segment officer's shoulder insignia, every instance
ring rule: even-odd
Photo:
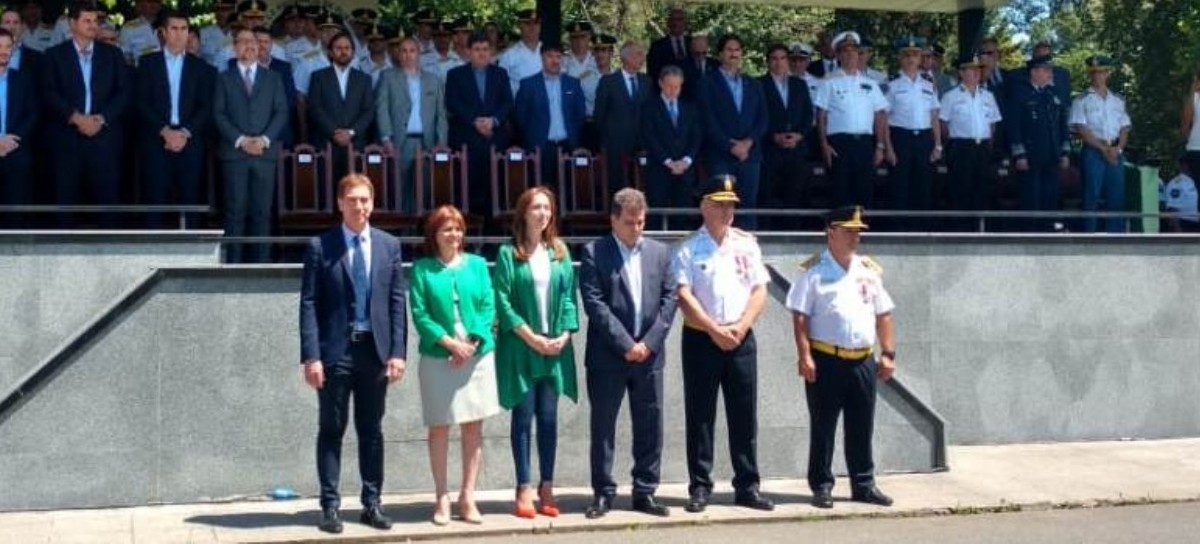
[[[313,48],[301,56],[305,59],[313,59],[321,54],[321,50]]]
[[[933,81],[933,77],[927,73],[923,72],[921,74],[920,72],[920,77],[926,81],[932,82]]]
[[[799,265],[799,269],[802,271],[807,271],[812,269],[820,263],[822,254],[819,252],[815,253]]]
[[[883,275],[884,270],[882,266],[876,261],[872,258],[868,256],[863,255],[861,258],[863,265],[870,270],[881,276]]]

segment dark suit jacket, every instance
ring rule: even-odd
[[[72,39],[45,50],[45,66],[39,69],[42,84],[39,91],[46,116],[44,123],[48,137],[58,150],[71,149],[74,142],[83,137],[68,121],[73,113],[84,113],[86,96],[82,72],[79,65],[79,57]],[[104,145],[112,144],[114,153],[118,152],[121,143],[123,121],[133,94],[132,84],[123,53],[118,48],[95,41],[92,45],[91,93],[92,97],[91,113],[103,116],[107,125],[92,139]]]
[[[311,239],[305,255],[299,311],[301,347],[301,363],[316,360],[329,364],[339,360],[346,354],[353,320],[354,291],[349,257],[341,225]],[[370,228],[371,261],[369,274],[371,287],[370,300],[370,321],[376,349],[381,361],[406,357],[407,327],[406,292],[399,240],[382,230]]]
[[[445,89],[445,98],[449,130],[449,145],[455,149],[464,144],[473,147],[486,147],[494,144],[498,150],[507,146],[507,138],[503,128],[513,109],[513,96],[506,70],[490,64],[486,70],[484,100],[480,99],[471,65],[467,64],[451,69],[447,74]],[[474,126],[474,120],[479,117],[492,117],[499,121],[491,139],[487,139],[477,132]]]
[[[162,128],[171,125],[171,111],[170,92],[164,53],[160,51],[145,55],[140,59],[137,71],[135,107],[143,139],[157,142],[161,140],[159,134]],[[213,88],[216,72],[207,62],[191,54],[185,54],[180,83],[179,108],[179,126],[192,134],[192,141],[202,142],[211,127]]]
[[[39,122],[39,114],[37,96],[39,90],[32,74],[25,72],[23,67],[19,70],[9,70],[7,74],[8,82],[6,112],[6,133],[11,134],[20,138],[18,151],[30,149],[35,143],[32,136]]]
[[[704,116],[705,148],[710,161],[737,161],[730,153],[733,139],[753,138],[756,144],[752,146],[747,162],[762,161],[761,139],[767,133],[767,122],[763,91],[757,80],[742,74],[742,106],[740,111],[736,108],[731,92],[723,74],[718,70],[709,74],[703,81],[701,106]]]
[[[828,75],[825,66],[825,59],[819,56],[811,60],[807,70],[811,74],[819,78],[822,78]],[[827,59],[831,61],[835,59]]]
[[[684,59],[677,59],[673,47],[670,42],[671,35],[666,35],[652,42],[646,56],[647,73],[652,81],[657,82],[661,69],[668,65],[676,65],[683,68],[683,63],[687,61],[690,54],[689,50],[690,36],[686,35],[683,38],[683,49]]]
[[[276,159],[283,144],[280,136],[287,122],[288,110],[282,80],[277,73],[259,66],[256,71],[252,93],[248,96],[245,90],[241,73],[235,68],[222,73],[217,77],[213,102],[213,119],[219,135],[218,156],[221,160],[254,159]],[[235,149],[233,144],[239,136],[266,136],[270,141],[270,146],[262,157],[252,157],[240,149]]]
[[[313,73],[307,98],[308,112],[311,122],[310,137],[314,145],[323,146],[328,142],[332,143],[332,136],[335,129],[346,128],[356,131],[352,141],[354,147],[361,150],[366,144],[368,132],[375,119],[375,105],[371,77],[360,70],[351,67],[348,75],[346,97],[342,98],[336,75],[333,67],[326,67]]]
[[[638,92],[636,97],[630,96],[623,69],[602,77],[598,84],[593,117],[597,124],[602,148],[617,153],[628,153],[640,148],[639,135],[639,123],[643,103],[653,90],[650,86],[650,79],[644,74],[637,74]]]
[[[705,68],[702,73],[697,62],[694,57],[689,57],[681,67],[683,70],[685,79],[682,92],[682,96],[693,102],[699,101],[700,90],[704,77],[713,72],[719,70],[719,62],[715,59],[711,57],[705,57],[704,62]]]
[[[805,137],[797,148],[797,152],[806,154],[807,140],[813,125],[813,106],[807,82],[795,76],[788,76],[788,100],[786,108],[772,75],[768,74],[759,78],[765,99],[767,115],[767,132],[761,143],[767,153],[784,150],[776,147],[771,136],[775,134],[792,132],[799,133]]]
[[[702,138],[701,121],[694,105],[686,100],[678,101],[679,116],[677,125],[672,123],[664,101],[661,96],[648,99],[643,108],[644,115],[640,119],[641,137],[647,156],[647,164],[652,170],[665,169],[662,165],[665,160],[679,160],[685,157],[691,157],[694,162],[699,160],[699,150]]]
[[[20,46],[21,57],[19,70],[28,73],[36,82],[41,68],[45,61],[43,53],[31,48],[27,46]]]
[[[622,367],[628,364],[623,355],[638,342],[644,342],[653,353],[653,357],[643,364],[660,369],[664,363],[665,339],[671,327],[677,303],[674,282],[670,273],[671,249],[664,243],[644,238],[641,253],[641,313],[642,319],[641,330],[634,330],[634,306],[618,243],[612,235],[606,235],[587,244],[583,252],[580,269],[580,286],[584,308],[589,318],[585,363],[589,368]]]
[[[288,108],[287,122],[279,137],[281,144],[285,147],[291,147],[294,141],[294,127],[298,121],[297,106],[298,102],[297,98],[298,92],[295,86],[294,77],[291,63],[274,57],[270,57],[270,64],[266,67],[279,75],[283,83],[285,97]],[[237,58],[228,59],[227,67],[232,68],[237,65]]]
[[[515,99],[514,118],[522,136],[522,143],[529,148],[540,147],[547,142],[550,123],[549,97],[546,90],[544,73],[540,72],[521,81]],[[581,85],[578,79],[564,73],[560,75],[561,106],[568,148],[572,150],[580,146],[582,127],[586,117],[586,105]]]

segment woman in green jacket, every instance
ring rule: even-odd
[[[494,297],[486,260],[462,251],[465,220],[457,209],[449,205],[439,207],[426,216],[424,225],[426,257],[415,261],[411,274],[409,300],[414,325],[420,337],[419,350],[421,357],[418,370],[424,422],[428,429],[428,447],[435,488],[434,525],[446,525],[450,518],[450,502],[447,486],[447,459],[450,425],[458,424],[461,430],[462,488],[457,499],[460,518],[469,523],[481,523],[482,519],[473,496],[482,456],[482,420],[500,412],[493,351]]]
[[[501,406],[512,409],[511,440],[517,483],[515,515],[530,519],[538,512],[551,517],[559,515],[553,492],[553,478],[557,437],[556,411],[559,395],[578,401],[574,351],[569,336],[578,329],[575,281],[571,258],[564,243],[557,237],[555,201],[553,193],[545,187],[535,187],[525,191],[518,200],[513,221],[514,239],[499,249],[493,277],[499,326],[496,351],[497,379]],[[530,465],[532,424],[536,415],[540,478],[537,493],[539,507],[535,512]]]

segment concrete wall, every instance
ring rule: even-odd
[[[1200,345],[1194,281],[1196,273],[1195,239],[896,237],[881,235],[867,239],[863,249],[883,262],[887,284],[897,302],[899,377],[908,388],[882,389],[877,435],[877,458],[881,470],[928,470],[941,464],[937,418],[912,400],[924,401],[944,418],[953,443],[1009,442],[1200,435],[1200,373],[1193,362]],[[73,342],[27,392],[0,412],[0,510],[207,500],[257,494],[283,484],[311,496],[316,490],[313,459],[317,397],[299,379],[296,325],[298,268],[283,266],[163,269],[105,320],[66,334]],[[774,298],[756,329],[760,347],[760,464],[766,477],[801,477],[807,457],[807,418],[786,309]],[[387,492],[431,489],[415,375],[391,391],[386,422]],[[664,481],[685,481],[682,393],[677,329],[669,341]],[[587,484],[587,402],[561,405],[558,482]],[[512,487],[507,415],[487,421],[482,487]],[[762,239],[771,266],[785,277],[821,243],[817,237]],[[620,482],[628,479],[628,426],[622,421],[614,473]],[[31,281],[17,285],[29,297],[46,297],[42,291],[70,291],[70,283]],[[357,484],[352,452],[346,456],[343,482],[352,503]],[[716,447],[718,478],[729,477],[726,448],[722,439]],[[786,281],[778,281],[772,293],[781,298]],[[352,429],[345,450],[354,452]]]

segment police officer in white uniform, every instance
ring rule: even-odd
[[[372,78],[372,87],[377,86],[381,73],[393,66],[387,48],[388,36],[394,33],[391,29],[385,28],[376,23],[365,33],[364,38],[366,39],[368,52],[366,56],[358,60],[357,67]]]
[[[43,13],[40,1],[36,0],[27,0],[20,7],[20,13],[27,29],[26,34],[22,41],[23,45],[39,52],[43,52],[57,43],[53,25],[46,24],[42,18]]]
[[[432,31],[434,47],[429,54],[421,54],[420,61],[422,70],[434,74],[440,83],[444,86],[449,70],[462,65],[467,62],[452,50],[453,22],[440,22],[433,25]]]
[[[583,21],[577,21],[568,26],[570,50],[563,55],[563,71],[567,74],[579,79],[584,92],[586,113],[587,117],[592,117],[594,110],[596,91],[600,77],[596,61],[591,51],[591,43],[594,29],[590,23]]]
[[[540,33],[540,21],[536,11],[532,9],[518,11],[517,19],[520,29],[520,39],[501,54],[497,65],[507,71],[514,97],[522,79],[539,73],[542,69]]]
[[[992,158],[995,127],[1003,118],[994,95],[981,85],[983,65],[978,56],[961,55],[957,63],[960,83],[942,96],[939,117],[947,140],[946,161],[948,169],[950,208],[956,210],[985,210],[991,205],[996,171]],[[968,218],[956,221],[959,230],[973,230],[974,220]]]
[[[824,79],[814,100],[817,109],[817,132],[824,162],[830,173],[834,204],[839,206],[855,202],[872,203],[876,168],[883,162],[887,145],[887,112],[889,104],[878,84],[866,76],[860,68],[858,46],[860,39],[856,32],[842,32],[834,39],[833,46],[837,52],[840,68],[833,74]]]
[[[1114,63],[1108,57],[1092,56],[1085,60],[1091,86],[1073,102],[1068,121],[1072,129],[1084,143],[1080,156],[1083,172],[1083,210],[1088,211],[1097,211],[1102,196],[1107,212],[1125,212],[1125,162],[1123,153],[1131,127],[1131,121],[1122,97],[1108,88],[1108,80]],[[1107,233],[1125,233],[1126,220],[1121,218],[1109,218],[1105,221]],[[1084,232],[1093,232],[1097,230],[1098,220],[1089,216],[1085,221]]]
[[[943,149],[938,118],[940,104],[935,83],[926,73],[920,71],[921,55],[925,45],[924,38],[910,36],[897,43],[901,58],[901,72],[889,83],[886,94],[889,104],[889,143],[886,155],[890,166],[889,179],[893,208],[900,210],[932,210],[934,163],[941,159]],[[911,218],[900,221],[903,230],[916,230],[925,224]]]
[[[200,28],[201,56],[211,64],[219,69],[218,60],[220,53],[224,48],[232,46],[232,36],[229,30],[229,25],[232,21],[236,0],[216,0],[214,4],[214,13],[217,23]]]
[[[752,327],[766,304],[768,276],[758,244],[753,236],[732,227],[737,196],[734,176],[720,175],[709,179],[703,186],[700,209],[704,225],[680,245],[674,258],[673,271],[678,287],[679,305],[685,317],[681,341],[685,395],[686,442],[690,497],[685,509],[693,513],[704,512],[712,492],[713,441],[718,390],[723,392],[734,478],[735,503],[752,509],[773,510],[774,503],[759,493],[759,472],[757,462],[757,345]]]
[[[793,326],[798,355],[798,370],[805,382],[806,396],[810,417],[810,446],[807,476],[815,508],[832,508],[834,479],[832,467],[836,431],[840,414],[845,412],[844,441],[847,467],[851,483],[851,498],[855,501],[890,507],[893,501],[875,486],[872,447],[877,378],[886,382],[895,371],[894,331],[891,314],[895,304],[883,286],[881,269],[872,259],[857,254],[860,232],[868,227],[862,220],[862,207],[851,206],[832,210],[826,217],[827,249],[804,262],[787,295],[787,306],[793,313]],[[880,348],[879,358],[872,356],[877,342]]]
[[[120,32],[120,46],[129,64],[136,65],[141,56],[150,53],[160,50],[161,46],[155,26],[157,17],[162,7],[162,0],[137,0],[135,6],[138,16],[124,24]]]

